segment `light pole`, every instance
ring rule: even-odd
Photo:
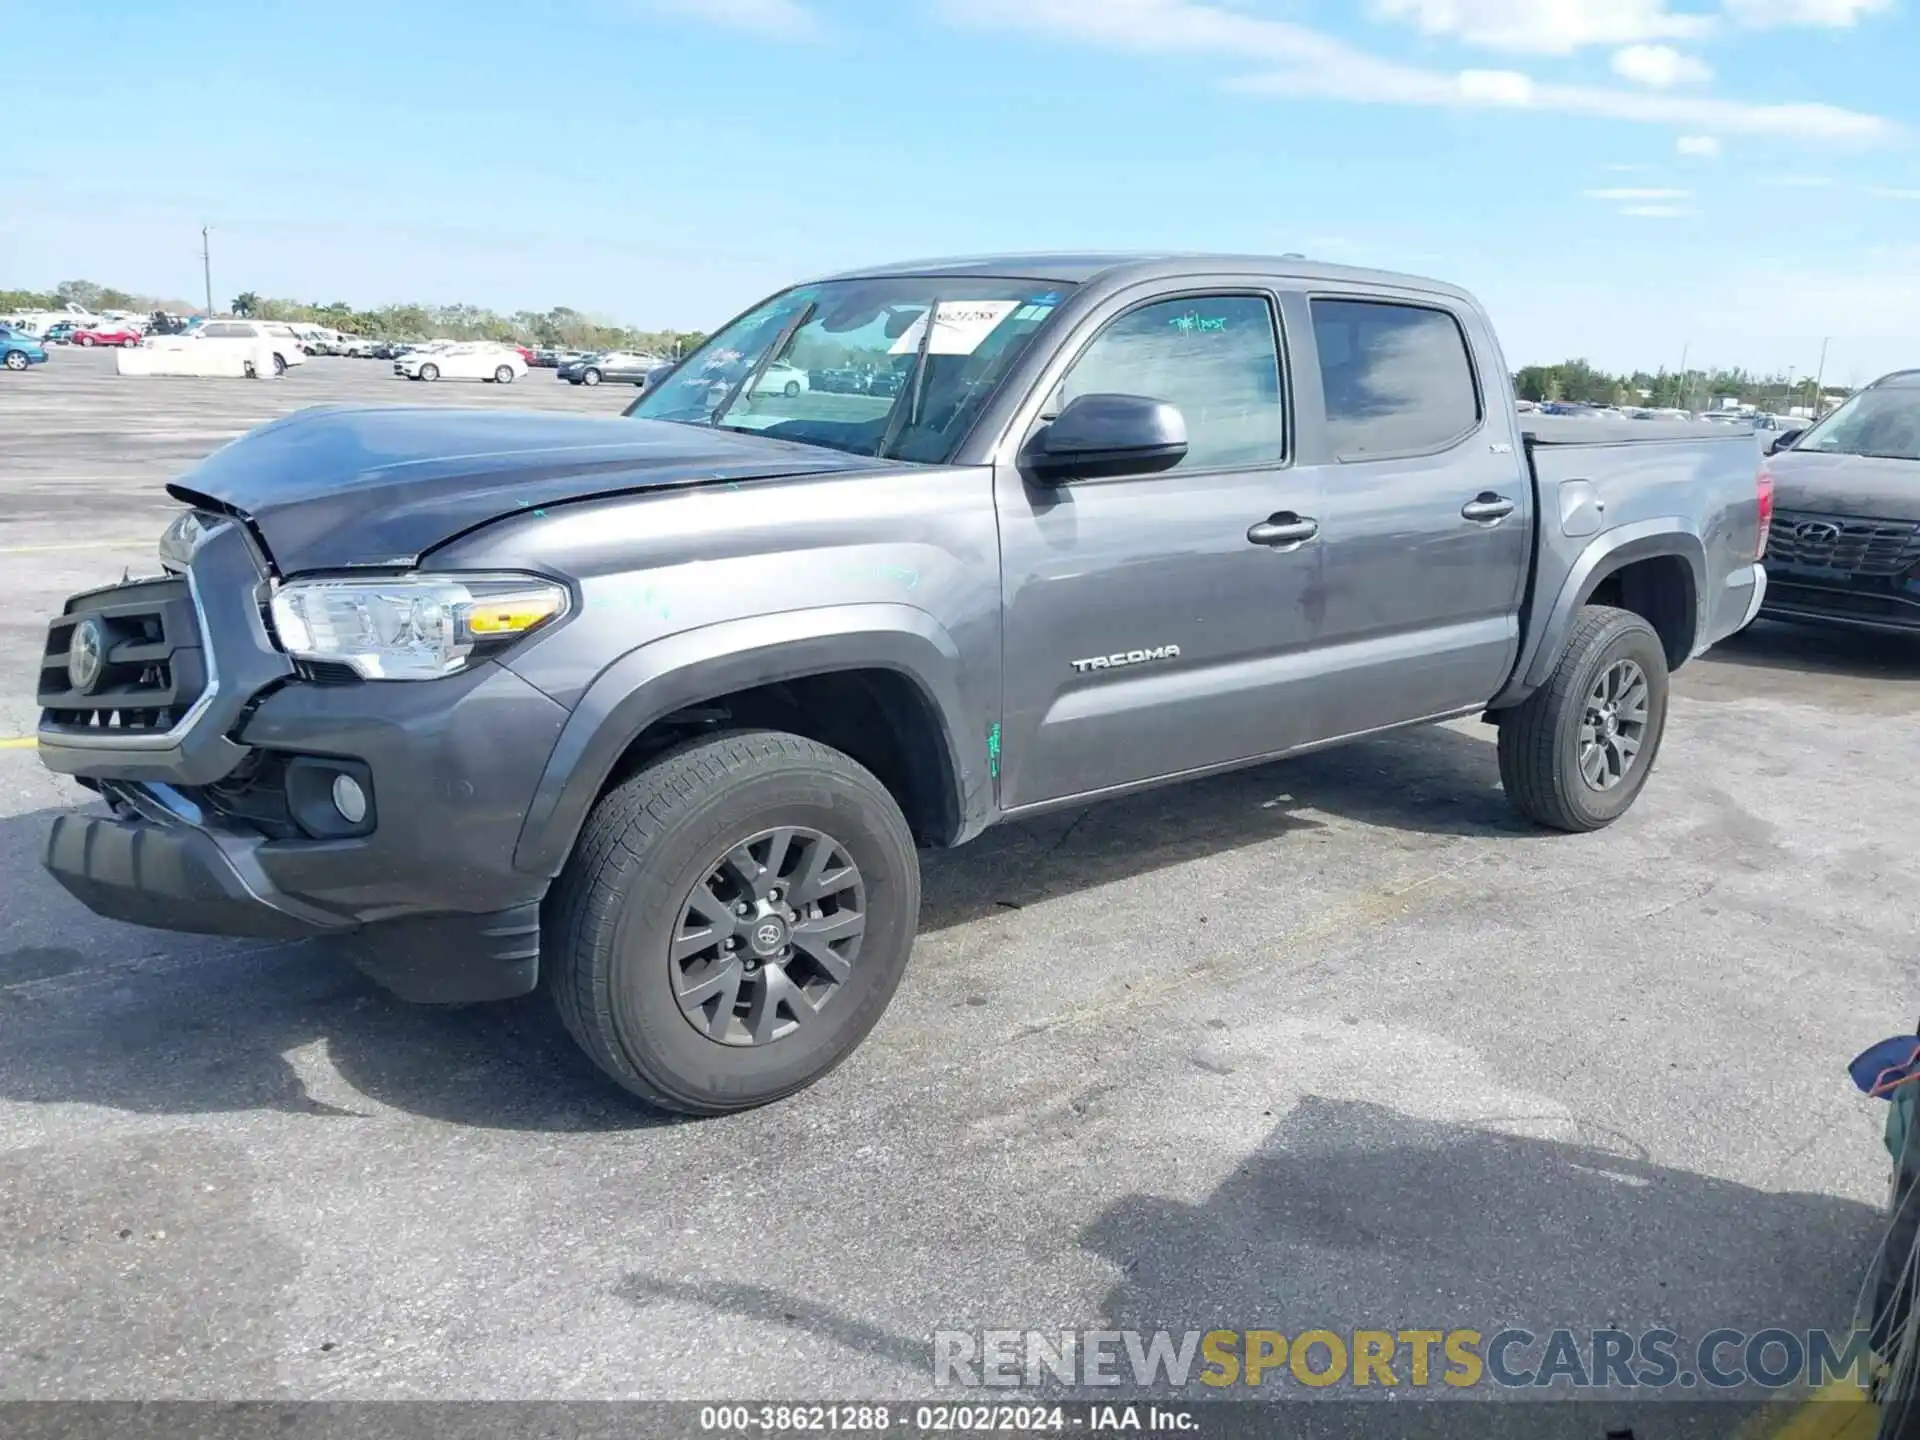
[[[213,291],[210,266],[210,226],[202,226],[203,247],[203,271],[205,283],[206,314],[209,321],[214,317]]]
[[[1815,378],[1811,407],[1813,419],[1819,419],[1822,406],[1821,396],[1825,365],[1830,337],[1824,337]]]

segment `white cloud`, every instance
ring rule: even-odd
[[[1679,218],[1692,214],[1692,211],[1682,206],[1663,204],[1635,204],[1621,207],[1617,213],[1627,217],[1644,218]]]
[[[1884,187],[1870,187],[1868,193],[1875,198],[1909,201],[1920,201],[1920,188]]]
[[[1616,45],[1649,40],[1699,38],[1713,27],[1711,16],[1673,12],[1663,0],[1372,0],[1374,13],[1384,19],[1408,21],[1423,33],[1492,49],[1543,54],[1568,54],[1589,45]]]
[[[650,8],[705,21],[720,27],[780,38],[803,38],[819,32],[819,22],[814,13],[798,0],[646,0]]]
[[[1661,188],[1608,188],[1583,191],[1586,198],[1612,202],[1663,202],[1682,201],[1690,198],[1690,192],[1681,189]]]
[[[1834,183],[1830,176],[1781,174],[1779,175],[1762,175],[1756,180],[1759,185],[1770,188],[1812,189],[1829,187]]]
[[[1616,51],[1611,62],[1613,71],[1626,80],[1653,88],[1670,88],[1677,85],[1704,83],[1712,79],[1713,71],[1703,62],[1666,45],[1635,44]]]
[[[1682,156],[1699,159],[1715,159],[1721,156],[1723,148],[1721,143],[1716,137],[1705,135],[1682,135],[1676,139],[1676,152]]]
[[[1726,13],[1737,22],[1753,27],[1800,26],[1831,28],[1849,28],[1865,17],[1887,12],[1893,8],[1893,0],[1725,0]]]
[[[1849,143],[1881,143],[1900,133],[1897,126],[1879,117],[1819,103],[1771,104],[1540,82],[1516,71],[1430,69],[1381,58],[1314,29],[1201,0],[937,0],[945,15],[957,22],[990,29],[1020,31],[1145,55],[1202,55],[1279,68],[1226,81],[1237,92],[1408,106],[1527,109],[1728,134],[1760,134]],[[1608,6],[1571,5],[1582,13],[1652,13],[1634,0],[1609,0]],[[1566,6],[1569,0],[1551,0],[1550,8]],[[1520,4],[1501,7],[1519,14]]]

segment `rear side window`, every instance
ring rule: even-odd
[[[1310,302],[1332,448],[1341,459],[1436,451],[1457,442],[1477,426],[1481,418],[1480,400],[1465,339],[1457,320],[1445,311],[1417,306],[1369,301],[1317,298]]]
[[[203,327],[203,333],[206,338],[238,338],[245,337],[250,333],[242,327],[230,324],[210,324]]]
[[[1188,429],[1189,452],[1176,469],[1279,464],[1286,449],[1278,338],[1271,307],[1264,297],[1252,295],[1207,295],[1149,303],[1119,317],[1102,330],[1075,361],[1055,397],[1053,412],[1081,394],[1126,393],[1171,403],[1181,411]]]

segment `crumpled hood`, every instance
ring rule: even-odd
[[[1920,521],[1920,462],[1860,456],[1788,450],[1768,458],[1766,466],[1775,479],[1775,504],[1777,509],[1887,520]]]
[[[884,462],[780,440],[670,423],[547,413],[414,407],[312,408],[259,428],[225,446],[167,487],[175,499],[241,513],[253,523],[282,573],[365,566],[404,566],[453,537],[508,514],[621,492],[873,468]]]

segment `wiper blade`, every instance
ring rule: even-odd
[[[812,315],[818,307],[817,301],[809,301],[784,326],[758,362],[734,385],[709,417],[709,425],[719,429],[722,417],[727,414],[743,392],[749,392],[766,370],[783,352],[795,333]]]
[[[911,371],[901,390],[875,453],[877,458],[887,458],[911,418],[916,419],[922,391],[925,366],[942,301],[935,295],[926,313],[925,325],[916,352]]]

